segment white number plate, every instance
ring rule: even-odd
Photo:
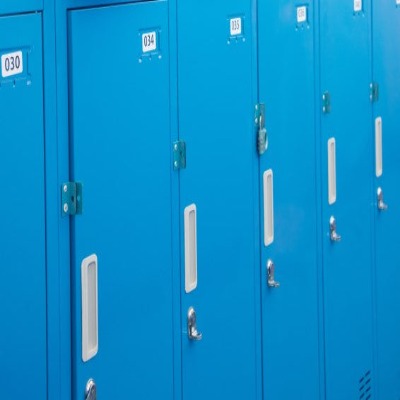
[[[241,35],[242,33],[242,18],[233,18],[231,19],[230,20],[230,35],[233,36]]]
[[[143,53],[144,53],[157,50],[157,35],[155,31],[151,31],[153,32],[147,32],[142,34],[142,49]]]
[[[354,0],[354,11],[357,12],[362,11],[362,0]]]
[[[297,22],[299,23],[303,23],[307,21],[307,8],[306,6],[302,6],[297,8]]]
[[[15,75],[20,74],[23,72],[23,58],[22,51],[18,51],[11,53],[2,55],[1,58],[1,66],[2,76],[3,78]]]

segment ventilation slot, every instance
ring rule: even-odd
[[[371,373],[372,372],[368,371],[360,378],[359,383],[359,392],[360,394],[359,399],[362,400],[369,400],[372,398],[371,377]]]

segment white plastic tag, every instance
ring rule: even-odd
[[[5,54],[1,56],[1,64],[2,78],[20,74],[23,72],[23,58],[22,51],[19,51],[11,53]]]
[[[355,12],[359,12],[362,11],[362,0],[354,0],[354,10]]]
[[[234,18],[230,19],[230,35],[233,36],[241,35],[242,33],[242,18],[238,17],[239,18]]]
[[[157,50],[157,35],[155,31],[151,31],[153,32],[147,32],[142,34],[142,49],[143,53],[144,53]]]
[[[307,7],[305,6],[299,6],[301,7],[297,7],[297,23],[303,23],[307,21]]]

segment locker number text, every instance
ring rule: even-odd
[[[20,74],[23,72],[23,58],[22,51],[18,51],[11,53],[2,55],[1,58],[1,64],[2,76],[3,78],[15,75]]]
[[[305,6],[299,6],[301,7],[297,7],[297,23],[303,23],[307,21],[307,7]]]
[[[354,0],[354,12],[358,12],[362,11],[362,0]]]
[[[155,31],[151,32],[147,32],[142,34],[142,49],[143,53],[144,53],[157,50],[157,35]]]
[[[230,20],[230,35],[233,36],[241,35],[242,33],[242,18],[233,18],[231,19]]]

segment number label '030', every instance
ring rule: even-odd
[[[157,50],[157,35],[155,31],[151,31],[153,32],[147,32],[142,34],[142,49],[143,53]]]
[[[240,18],[234,18],[230,19],[230,35],[233,36],[241,35],[242,33],[242,18],[238,17]]]
[[[3,78],[15,75],[21,74],[23,71],[23,56],[22,51],[18,51],[11,53],[2,55],[1,58],[1,66],[2,76]]]

